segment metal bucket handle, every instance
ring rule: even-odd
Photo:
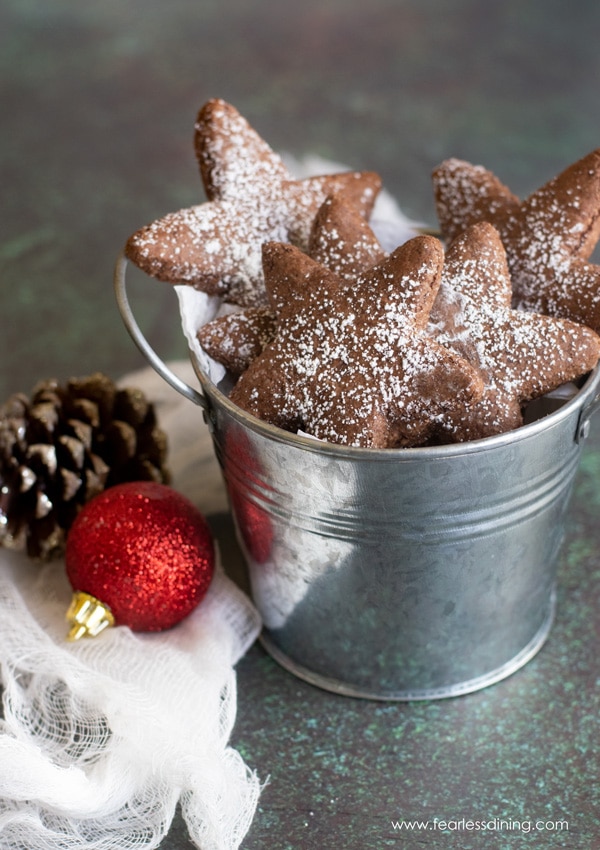
[[[202,408],[205,414],[208,414],[208,404],[203,394],[190,386],[173,373],[150,345],[143,334],[134,316],[127,296],[126,285],[126,277],[127,259],[122,253],[117,260],[114,276],[114,289],[118,307],[123,321],[129,333],[139,349],[159,375],[174,389],[186,398]]]

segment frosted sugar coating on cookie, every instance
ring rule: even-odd
[[[595,366],[600,355],[600,337],[589,328],[573,321],[512,309],[512,289],[506,254],[499,235],[491,224],[483,222],[468,227],[453,240],[447,250],[440,289],[430,317],[430,327],[438,341],[459,353],[481,372],[484,382],[483,397],[463,409],[450,412],[443,417],[441,433],[447,440],[462,441],[487,437],[519,427],[523,422],[522,410],[523,404],[583,375]]]
[[[197,337],[202,347],[208,355],[221,364],[234,376],[239,376],[275,337],[277,324],[274,311],[267,307],[248,307],[238,312],[216,318],[200,327],[197,333]]]
[[[308,242],[308,254],[344,279],[352,280],[361,272],[388,256],[359,210],[342,195],[331,195],[321,205],[313,222]],[[198,331],[198,339],[206,352],[236,376],[241,374],[276,335],[276,318],[274,310],[268,307],[248,307],[238,313],[220,317],[202,326]]]
[[[494,225],[502,238],[512,279],[514,305],[522,309],[574,320],[600,331],[600,266],[590,263],[589,259],[600,236],[600,148],[571,165],[556,177],[521,201],[487,169],[458,159],[449,159],[439,165],[432,174],[438,218],[444,235],[451,239],[477,221],[487,221]]]
[[[442,244],[432,237],[422,236],[410,240],[381,262],[359,275],[352,284],[291,246],[272,242],[262,248],[266,286],[277,316],[277,336],[243,374],[231,393],[231,400],[255,416],[290,431],[300,430],[330,442],[363,447],[411,446],[423,443],[433,431],[437,419],[445,412],[471,402],[482,393],[482,379],[464,359],[430,339],[425,330],[429,313],[439,285],[443,258]]]
[[[266,303],[261,260],[261,243],[274,240],[289,242],[306,250],[314,216],[325,198],[333,192],[343,193],[366,217],[370,214],[380,188],[380,178],[374,172],[347,172],[297,180],[288,172],[281,159],[251,127],[235,108],[221,99],[209,100],[200,111],[195,126],[195,148],[208,201],[170,214],[142,228],[130,237],[125,248],[126,256],[147,273],[167,282],[189,284],[208,293],[242,305],[262,305]]]

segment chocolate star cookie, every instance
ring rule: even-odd
[[[499,234],[491,224],[482,222],[466,228],[448,247],[442,275],[442,282],[430,319],[437,340],[465,358],[480,371],[484,381],[483,397],[472,404],[444,414],[442,432],[447,438],[455,442],[486,437],[519,427],[523,423],[522,407],[524,403],[584,374],[596,366],[600,353],[600,338],[590,328],[568,320],[511,309],[512,289],[506,254]]]
[[[590,263],[589,259],[600,236],[600,148],[572,165],[521,202],[492,173],[481,167],[456,159],[445,160],[432,174],[438,217],[444,235],[451,239],[475,221],[489,221],[499,232],[505,247],[514,290],[513,303],[519,308],[571,319],[588,325],[595,330],[600,330],[600,266]]]
[[[269,243],[263,247],[265,282],[277,319],[277,335],[241,377],[231,393],[231,400],[252,414],[289,431],[301,430],[330,442],[363,447],[411,446],[423,443],[432,432],[438,417],[459,406],[471,403],[482,393],[481,377],[463,358],[432,340],[425,331],[431,306],[438,290],[443,262],[443,249],[439,240],[429,236],[416,236],[350,283],[289,244]]]
[[[326,266],[345,280],[351,280],[365,270],[383,260],[387,255],[359,208],[349,202],[344,194],[334,194],[327,197],[319,209],[312,225],[307,251],[310,257]]]
[[[331,195],[323,202],[314,220],[309,239],[308,252],[311,257],[326,266],[344,279],[351,280],[364,270],[384,259],[386,255],[375,235],[359,210],[340,195]],[[249,307],[239,312],[220,317],[204,325],[198,332],[198,339],[209,355],[222,364],[235,376],[240,375],[275,336],[276,320],[274,312],[269,307]]]
[[[125,250],[126,256],[148,274],[168,282],[189,284],[208,293],[222,296],[224,300],[243,305],[262,305],[266,303],[261,262],[261,243],[274,240],[288,242],[306,250],[313,220],[323,200],[332,192],[342,192],[365,216],[369,215],[380,187],[380,178],[372,172],[352,172],[295,180],[285,167],[281,159],[250,126],[234,107],[219,99],[211,100],[200,110],[195,127],[195,149],[208,202],[172,213],[144,227],[129,238]]]
[[[275,312],[268,306],[244,308],[237,312],[221,316],[203,325],[197,332],[198,341],[209,356],[224,366],[235,377],[241,375],[253,361],[275,337],[277,324]]]

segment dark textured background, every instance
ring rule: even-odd
[[[600,4],[595,0],[568,3],[557,0],[303,0],[302,4],[273,0],[102,0],[0,0],[0,313],[2,317],[0,395],[29,388],[42,377],[64,378],[100,369],[115,377],[144,364],[116,314],[111,283],[114,260],[129,233],[162,214],[204,200],[191,142],[195,114],[205,100],[216,95],[232,102],[274,148],[298,154],[315,153],[354,167],[377,170],[409,216],[433,222],[430,169],[453,154],[490,167],[517,194],[524,195],[600,144],[600,115],[598,111]],[[585,452],[561,563],[557,621],[547,646],[525,669],[488,691],[450,701],[402,705],[369,703],[326,695],[291,678],[255,647],[239,665],[239,717],[233,740],[251,766],[270,779],[244,848],[351,848],[371,850],[387,847],[595,848],[600,845],[598,774],[598,625],[600,442],[596,423]],[[567,818],[570,833],[394,833],[391,819],[437,817]],[[136,314],[150,341],[166,359],[186,357],[173,295],[167,285],[141,280],[131,284]],[[183,825],[177,825],[165,846],[177,850],[188,846]]]

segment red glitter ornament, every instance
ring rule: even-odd
[[[65,555],[67,575],[75,593],[67,618],[71,624],[70,639],[96,634],[108,625],[125,625],[136,631],[159,631],[170,628],[190,614],[207,592],[215,569],[215,553],[212,535],[204,517],[190,501],[166,485],[153,482],[132,482],[111,487],[85,505],[72,525],[67,538]]]

